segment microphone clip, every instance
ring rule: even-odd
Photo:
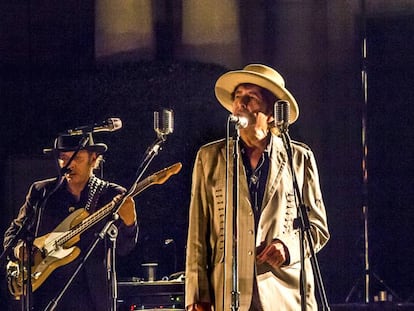
[[[94,132],[94,124],[90,124],[92,125],[81,126],[74,129],[70,129],[66,131],[66,135],[67,134],[72,136],[73,134],[74,136],[79,135],[86,135]]]

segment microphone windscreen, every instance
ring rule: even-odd
[[[110,131],[114,131],[118,130],[122,128],[122,123],[121,119],[117,118],[109,118],[107,122],[108,123],[108,127]]]
[[[274,108],[275,121],[276,125],[283,125],[287,123],[289,123],[289,116],[290,106],[288,101],[282,100],[280,100],[275,103]]]
[[[166,135],[173,133],[174,129],[174,122],[173,111],[170,109],[163,109],[162,121],[163,123],[163,133]]]

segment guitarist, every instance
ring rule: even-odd
[[[92,134],[89,134],[87,144],[79,150],[68,166],[68,170],[61,179],[61,183],[55,178],[34,182],[31,186],[29,191],[16,219],[12,221],[4,236],[4,247],[8,246],[26,219],[30,220],[28,227],[28,235],[32,235],[34,239],[47,235],[63,225],[65,220],[73,213],[81,208],[86,211],[85,218],[109,202],[118,195],[126,191],[122,186],[102,180],[94,175],[94,170],[98,168],[103,155],[107,150],[107,146],[102,143],[94,143]],[[106,238],[104,243],[100,242],[58,304],[56,310],[79,311],[94,310],[98,311],[109,310],[110,299],[105,262],[106,256],[106,244],[110,245]],[[68,279],[72,275],[91,243],[106,223],[105,219],[83,233],[76,245],[82,251],[73,261],[56,268],[33,293],[32,306],[35,311],[44,310],[51,300],[58,295]],[[134,248],[137,242],[138,230],[134,199],[128,197],[118,211],[119,218],[115,223],[118,228],[118,234],[116,250],[118,255],[125,255]],[[65,167],[78,148],[82,136],[61,135],[55,139],[54,147],[45,151],[53,154],[61,168]],[[10,260],[21,262],[28,256],[24,254],[25,247],[21,247],[24,241],[19,241],[13,251]],[[34,248],[33,253],[41,254],[41,250]],[[75,225],[70,223],[68,230]]]

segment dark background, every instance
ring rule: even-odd
[[[58,133],[74,127],[102,121],[109,117],[120,117],[124,127],[117,132],[96,134],[96,141],[103,141],[109,146],[103,171],[104,177],[126,186],[130,185],[146,149],[156,137],[153,127],[153,112],[172,107],[175,115],[175,129],[148,169],[148,174],[177,162],[182,162],[183,170],[163,184],[152,186],[135,198],[141,229],[137,248],[127,258],[119,258],[117,270],[120,278],[144,277],[141,263],[158,262],[157,278],[184,270],[186,229],[192,166],[196,151],[202,144],[224,136],[227,113],[217,102],[213,92],[215,79],[232,67],[221,63],[182,59],[171,42],[171,28],[158,24],[157,49],[152,59],[125,60],[119,54],[104,60],[94,58],[93,6],[90,1],[80,2],[75,1],[66,3],[65,14],[60,6],[50,8],[58,13],[52,23],[41,15],[49,16],[47,12],[32,12],[26,8],[18,14],[11,4],[7,13],[2,9],[1,78],[0,98],[2,119],[0,159],[2,215],[0,229],[4,231],[22,203],[28,187],[33,180],[55,175],[53,161],[42,154],[43,148],[50,147]],[[297,97],[301,111],[300,119],[290,128],[291,138],[306,142],[314,150],[317,159],[332,238],[318,256],[329,301],[333,303],[363,302],[365,239],[363,205],[368,207],[369,256],[371,271],[371,295],[385,289],[393,294],[395,301],[412,302],[414,270],[411,265],[414,245],[412,225],[413,179],[413,121],[414,15],[406,13],[370,16],[366,20],[366,34],[368,45],[368,59],[362,59],[360,49],[363,26],[360,15],[355,16],[356,29],[346,61],[341,65],[324,61],[333,57],[326,37],[319,38],[317,32],[326,27],[322,22],[317,23],[313,35],[323,47],[311,56],[316,60],[314,70],[305,74],[291,68],[277,53],[282,48],[276,45],[259,56],[256,50],[243,49],[243,64],[254,61],[266,63],[278,69],[286,77],[288,89]],[[269,9],[263,18],[271,21],[262,33],[263,39],[254,39],[251,33],[241,43],[247,48],[252,40],[262,41],[277,34],[284,17]],[[362,122],[366,110],[367,184],[363,183],[362,154]],[[365,103],[361,85],[361,71],[364,67],[368,76],[368,97]],[[2,301],[6,303],[7,291],[2,284]],[[240,8],[247,15],[249,5]],[[173,239],[174,243],[166,244],[166,239]],[[241,29],[250,29],[246,22]],[[67,11],[74,13],[68,19]],[[301,50],[294,53],[310,53]]]

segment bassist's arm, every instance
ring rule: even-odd
[[[34,208],[39,200],[39,192],[36,186],[36,184],[32,184],[30,188],[26,197],[25,203],[22,205],[16,218],[12,220],[11,224],[5,232],[4,237],[3,246],[5,250],[13,241],[16,235],[24,224],[28,230],[30,230],[31,222],[33,222],[33,219],[31,219],[35,213],[35,208]],[[19,257],[18,251],[19,247],[15,247],[15,252],[10,254],[11,259],[18,259],[13,257]],[[22,232],[21,240],[27,237],[28,232]],[[15,246],[19,246],[20,242]]]
[[[125,255],[129,253],[136,245],[138,237],[138,230],[137,217],[135,208],[135,204],[134,200],[130,197],[128,197],[118,210],[118,214],[120,218],[118,229],[119,229],[117,243],[117,252],[121,255]]]
[[[126,226],[131,226],[135,225],[137,221],[137,217],[135,209],[135,204],[134,200],[130,197],[128,197],[125,201],[120,207],[118,211],[118,213],[121,219]]]

